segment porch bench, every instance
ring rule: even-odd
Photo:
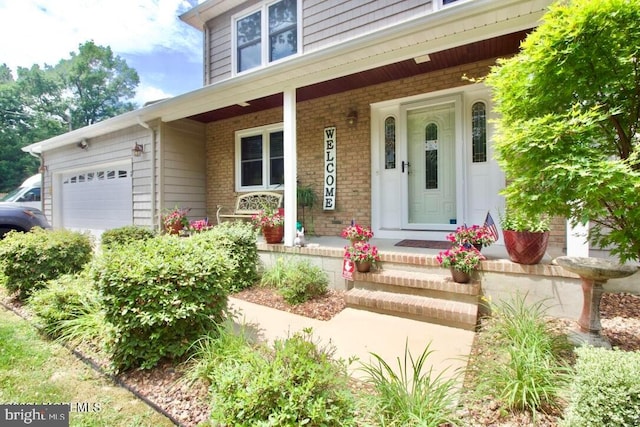
[[[262,191],[243,193],[238,195],[233,213],[222,213],[225,208],[223,205],[218,205],[216,215],[218,225],[223,220],[228,219],[249,220],[255,214],[266,207],[276,209],[281,207],[283,197],[282,193]]]

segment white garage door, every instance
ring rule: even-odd
[[[115,166],[64,174],[62,181],[62,215],[64,228],[75,230],[89,231],[98,236],[105,230],[132,224],[132,188],[131,169],[130,165]]]

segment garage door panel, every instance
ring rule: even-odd
[[[121,167],[97,168],[86,171],[63,175],[62,196],[62,208],[63,226],[70,229],[89,230],[97,234],[105,230],[132,224],[132,188],[131,169],[129,165]]]

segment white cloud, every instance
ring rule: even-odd
[[[69,57],[70,52],[78,50],[78,45],[92,39],[97,44],[110,47],[117,53],[145,54],[164,49],[186,52],[195,62],[201,59],[201,36],[199,32],[179,20],[178,16],[190,8],[196,2],[185,0],[65,0],[61,1],[33,0],[0,0],[0,40],[3,40],[0,63],[5,63],[14,71],[18,66],[29,67],[34,64],[55,64],[60,60]]]
[[[130,101],[136,104],[140,107],[144,106],[144,104],[148,102],[152,102],[172,97],[172,95],[167,93],[161,89],[156,87],[151,86],[141,83],[137,89],[136,96],[132,99]]]

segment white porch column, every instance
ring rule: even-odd
[[[297,173],[296,134],[296,88],[287,88],[283,93],[283,114],[284,150],[284,209],[285,223],[284,246],[293,246],[296,231],[297,211],[297,188],[296,177]]]
[[[575,227],[573,227],[568,220],[566,223],[567,235],[567,256],[580,257],[589,257],[589,245],[587,237],[588,235],[589,227],[588,223],[584,225],[579,224]]]

